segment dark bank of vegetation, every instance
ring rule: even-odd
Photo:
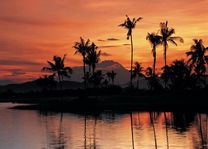
[[[32,91],[24,93],[16,93],[13,91],[9,90],[1,94],[1,99],[8,99],[7,101],[34,103],[54,104],[54,108],[58,107],[62,109],[75,108],[102,108],[151,108],[172,108],[176,107],[180,108],[192,108],[199,109],[202,107],[206,107],[206,98],[208,94],[207,74],[206,73],[208,61],[208,57],[206,54],[208,47],[205,47],[202,40],[194,39],[189,51],[186,52],[188,60],[186,61],[182,59],[174,60],[171,64],[167,65],[167,51],[171,44],[177,46],[178,42],[184,43],[183,38],[174,35],[175,29],[169,27],[168,22],[160,23],[160,28],[158,33],[148,33],[146,39],[150,42],[153,59],[153,66],[145,69],[143,68],[141,63],[137,62],[133,63],[133,43],[132,30],[136,27],[136,23],[143,18],[134,19],[131,20],[127,15],[127,19],[120,26],[128,29],[127,38],[131,40],[130,82],[128,87],[122,88],[114,83],[117,74],[114,70],[110,71],[105,74],[100,70],[96,70],[96,64],[100,61],[101,51],[94,42],[91,43],[89,39],[85,40],[81,37],[79,42],[76,42],[73,47],[75,50],[75,54],[78,54],[82,56],[83,68],[83,86],[76,89],[67,89],[63,87],[64,79],[69,78],[73,71],[70,67],[65,66],[65,62],[66,54],[63,58],[59,56],[54,56],[52,61],[48,61],[48,66],[43,67],[42,71],[47,72],[47,75],[41,77],[35,81],[41,90],[37,91]],[[164,65],[159,72],[156,72],[157,56],[157,46],[163,46],[164,50]],[[143,78],[148,81],[148,88],[146,91],[139,88],[140,78]]]

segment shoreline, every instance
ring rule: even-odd
[[[117,111],[170,111],[182,111],[193,112],[191,111],[200,112],[204,112],[208,113],[208,105],[206,99],[207,98],[203,96],[179,95],[175,95],[169,96],[171,95],[139,96],[127,96],[115,95],[111,96],[90,96],[81,98],[76,96],[77,97],[47,98],[31,98],[6,100],[4,102],[18,103],[27,104],[31,105],[16,106],[12,109],[29,110],[51,111],[62,112],[87,112],[85,111],[93,112],[104,111],[108,110]]]

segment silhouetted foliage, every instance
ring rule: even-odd
[[[116,73],[112,70],[111,72],[107,72],[106,75],[108,79],[108,81],[112,83],[112,85],[114,85],[114,81],[117,74],[118,73]]]
[[[153,71],[151,67],[148,67],[146,70],[146,78],[148,82],[148,85],[151,90],[162,90],[163,87],[162,86],[160,83],[159,79],[157,75],[153,73]]]
[[[104,81],[104,74],[101,73],[103,72],[99,70],[99,71],[94,72],[90,78],[89,81],[92,85],[93,84],[94,87],[97,88],[101,86],[102,84],[103,79]]]
[[[82,55],[83,61],[83,73],[84,85],[86,89],[86,80],[84,79],[86,74],[86,58],[87,54],[90,50],[91,46],[90,47],[90,42],[89,38],[86,42],[81,36],[80,38],[80,42],[75,42],[75,45],[72,47],[74,47],[76,51],[75,54],[79,54]]]
[[[147,37],[146,35],[146,41],[147,39],[150,43],[152,47],[152,52],[154,60],[153,61],[153,74],[155,74],[156,64],[156,47],[161,44],[162,44],[162,37],[154,33],[148,33]]]
[[[61,85],[61,89],[62,87],[61,81],[62,82],[64,78],[65,77],[70,78],[71,73],[72,75],[72,71],[71,67],[65,67],[64,61],[65,62],[66,55],[65,54],[63,58],[62,58],[58,56],[54,56],[53,58],[53,62],[48,61],[49,67],[44,67],[43,66],[42,71],[48,72],[53,74],[53,75],[58,77],[58,80]]]
[[[194,40],[193,39],[194,43],[191,47],[190,50],[191,51],[186,52],[187,56],[189,57],[188,62],[189,63],[191,68],[193,68],[195,73],[197,76],[197,80],[199,84],[204,83],[204,84],[206,83],[205,81],[206,77],[205,79],[206,68],[208,63],[208,55],[206,55],[207,50],[208,52],[208,47],[205,47],[203,44],[203,42],[200,38],[199,40],[195,39]]]
[[[164,49],[164,68],[167,64],[167,60],[166,59],[167,53],[168,43],[172,43],[173,45],[177,46],[176,40],[177,41],[178,41],[182,43],[185,42],[182,40],[184,39],[178,36],[172,37],[173,34],[175,34],[175,30],[173,28],[169,28],[168,25],[168,21],[165,22],[161,22],[160,25],[160,32],[162,40],[162,42]]]
[[[44,89],[53,89],[57,87],[57,82],[55,80],[55,75],[44,75],[44,76],[39,78],[39,79],[36,80],[37,85],[43,88]]]
[[[89,50],[88,52],[87,50],[86,63],[87,64],[89,65],[89,73],[91,73],[91,67],[92,69],[92,75],[95,71],[96,65],[100,60],[101,50],[97,51],[98,49],[98,47],[94,44],[96,43],[92,43]]]
[[[133,68],[132,77],[133,79],[137,79],[137,88],[139,88],[139,79],[143,77],[145,77],[143,73],[143,68],[140,63],[136,62],[135,63],[135,64]]]
[[[161,78],[163,78],[167,83],[169,80],[169,84],[168,84],[170,88],[175,90],[179,90],[187,88],[189,88],[188,84],[190,84],[187,82],[191,81],[192,76],[190,67],[183,61],[185,60],[176,60],[169,66],[167,66],[163,68],[163,73],[161,74]]]

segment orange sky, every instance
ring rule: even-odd
[[[59,55],[68,54],[66,64],[72,66],[82,65],[80,56],[74,56],[73,43],[78,40],[80,36],[91,39],[99,46],[102,51],[108,54],[108,56],[103,56],[101,60],[112,59],[119,62],[128,68],[130,61],[130,49],[129,45],[122,45],[130,43],[126,38],[126,30],[117,26],[124,21],[126,13],[131,17],[143,17],[144,19],[137,24],[137,28],[133,31],[135,52],[135,61],[139,61],[146,67],[152,65],[152,58],[150,45],[145,39],[147,32],[157,32],[161,21],[169,20],[169,26],[176,29],[176,35],[184,38],[185,42],[176,47],[170,46],[167,54],[169,63],[175,59],[186,58],[184,52],[188,50],[192,42],[192,38],[202,38],[206,46],[208,43],[208,23],[206,19],[208,16],[208,0],[185,0],[181,1],[165,0],[106,0],[104,1],[96,0],[22,0],[0,0],[0,53],[0,80],[9,80],[24,81],[39,77],[41,68],[46,64],[46,60],[50,60],[53,55]],[[163,50],[161,46],[157,50],[158,69],[163,63]],[[114,41],[106,39],[113,38],[119,39]]]

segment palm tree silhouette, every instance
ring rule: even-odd
[[[94,42],[93,41],[90,47],[89,51],[87,51],[86,62],[85,60],[86,64],[90,65],[89,66],[89,73],[91,73],[91,67],[92,69],[92,75],[95,71],[96,65],[100,60],[101,50],[97,51],[98,47],[96,46]]]
[[[166,57],[168,45],[168,43],[172,43],[173,45],[177,46],[176,40],[177,41],[178,41],[182,43],[184,42],[183,38],[182,38],[178,36],[172,37],[173,34],[175,34],[175,29],[171,28],[168,27],[168,21],[164,22],[161,22],[160,25],[160,29],[161,27],[160,31],[162,40],[162,42],[164,49],[164,66],[168,65],[167,64]]]
[[[136,27],[136,23],[142,19],[140,16],[138,19],[133,18],[132,20],[127,16],[129,15],[126,15],[127,19],[123,22],[125,23],[120,24],[119,26],[126,28],[128,30],[127,35],[127,39],[128,41],[130,36],[131,40],[131,66],[130,73],[131,71],[130,83],[131,88],[132,86],[132,74],[133,60],[133,43],[132,30]]]
[[[162,39],[161,36],[158,35],[154,33],[148,33],[147,37],[146,35],[146,41],[147,39],[150,43],[152,47],[152,52],[154,60],[153,61],[153,74],[155,74],[156,62],[156,47],[160,44],[162,43]]]
[[[136,62],[135,63],[135,64],[133,68],[132,77],[134,79],[138,78],[137,79],[137,90],[139,87],[139,79],[140,77],[144,77],[144,76],[143,72],[142,74],[143,68],[140,63]]]
[[[190,63],[191,68],[194,68],[194,70],[198,78],[201,76],[205,75],[206,71],[206,66],[208,63],[208,55],[205,55],[208,50],[208,47],[205,47],[203,44],[203,42],[200,38],[199,40],[195,39],[194,40],[193,39],[194,43],[191,47],[190,50],[191,51],[186,52],[187,56],[191,58],[188,59],[188,63]]]
[[[111,72],[107,72],[106,74],[110,83],[111,80],[112,85],[114,85],[114,81],[117,74],[118,73],[116,73],[112,70]]]
[[[85,41],[81,36],[80,38],[80,42],[75,42],[75,45],[72,47],[75,48],[76,51],[75,54],[81,54],[83,59],[83,79],[84,77],[85,78],[86,72],[86,56],[88,52],[90,49],[90,42],[89,38],[85,43]],[[84,79],[84,86],[86,89],[86,80]]]
[[[58,56],[54,56],[53,58],[53,62],[49,61],[47,61],[49,65],[49,67],[44,67],[43,66],[42,71],[53,73],[53,75],[58,77],[58,80],[60,84],[62,90],[62,82],[64,78],[65,77],[70,78],[71,73],[72,75],[72,71],[71,67],[65,67],[64,61],[65,63],[66,54],[62,57],[64,58],[62,58]]]

